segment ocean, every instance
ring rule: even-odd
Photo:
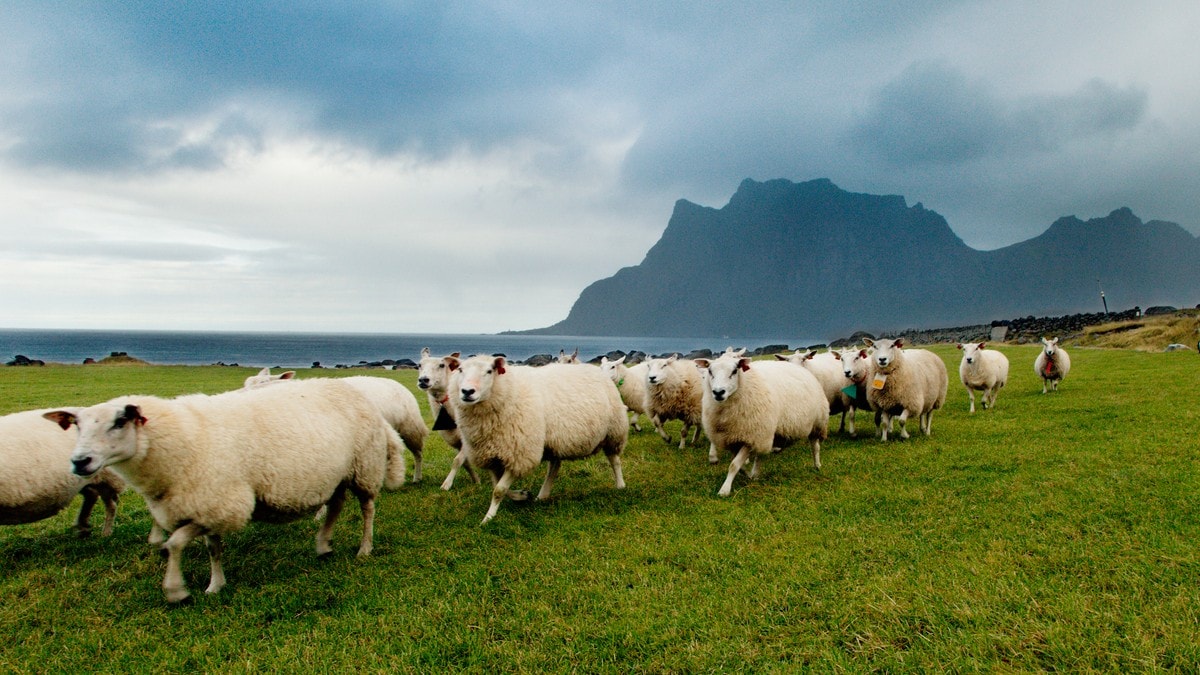
[[[80,364],[87,358],[98,360],[118,351],[154,364],[207,365],[219,363],[242,366],[304,368],[319,363],[324,367],[406,359],[417,361],[424,346],[437,356],[457,351],[465,355],[501,353],[514,360],[524,360],[536,354],[557,355],[561,349],[570,353],[578,348],[582,361],[616,350],[627,352],[638,350],[649,354],[684,353],[703,348],[719,351],[729,346],[755,348],[772,344],[786,344],[795,348],[819,342],[768,338],[696,338],[451,334],[338,334],[316,333],[137,331],[109,330],[0,329],[0,363],[10,362],[18,355],[47,362]]]

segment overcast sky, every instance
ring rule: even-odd
[[[33,2],[0,3],[0,327],[118,328],[367,332],[489,332],[545,326],[563,318],[584,286],[639,261],[663,232],[677,198],[719,209],[744,180],[829,178],[846,191],[901,195],[943,215],[966,244],[988,250],[1036,236],[1061,215],[1095,218],[1127,205],[1143,220],[1171,220],[1200,233],[1200,2],[1073,1],[889,2],[405,2]]]

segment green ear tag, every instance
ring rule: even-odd
[[[857,384],[852,384],[840,390],[853,400],[857,398]]]

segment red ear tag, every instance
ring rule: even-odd
[[[500,366],[498,366],[496,370],[497,374],[505,374],[506,371],[504,367]]]

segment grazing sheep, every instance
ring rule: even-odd
[[[490,471],[494,485],[490,506],[482,522],[486,523],[494,517],[505,494],[515,499],[525,499],[529,495],[508,490],[513,482],[529,474],[543,461],[551,463],[537,499],[547,499],[563,460],[585,458],[603,449],[611,465],[617,489],[624,488],[620,457],[627,440],[628,424],[625,407],[610,380],[596,368],[579,365],[551,364],[538,368],[509,365],[504,357],[478,356],[461,361],[453,357],[445,357],[449,367],[461,370],[456,395],[450,399],[472,464]]]
[[[943,360],[928,350],[916,349],[903,350],[903,339],[892,340],[884,339],[873,341],[864,338],[864,343],[874,348],[871,376],[867,389],[867,399],[871,407],[881,414],[881,439],[886,441],[895,415],[899,421],[901,438],[907,439],[906,421],[910,414],[918,414],[921,431],[930,436],[932,413],[944,404],[948,386],[947,370]]]
[[[647,412],[659,436],[668,443],[672,442],[670,436],[663,427],[666,422],[677,419],[683,421],[679,449],[685,449],[688,429],[693,428],[692,444],[698,439],[702,420],[702,403],[704,388],[701,375],[692,360],[680,359],[676,353],[667,358],[655,358],[647,361],[646,379],[647,383]]]
[[[321,555],[331,552],[330,536],[349,489],[357,498],[362,511],[363,531],[357,555],[368,556],[372,549],[375,500],[383,484],[389,454],[403,462],[402,441],[371,401],[356,388],[336,379],[317,378],[280,386],[228,392],[214,396],[194,395],[171,400],[148,396],[126,396],[86,408],[69,408],[44,413],[65,429],[75,423],[79,436],[70,461],[76,474],[88,477],[109,466],[143,496],[156,524],[173,531],[163,546],[168,556],[163,588],[167,601],[178,602],[190,597],[181,572],[182,551],[196,536],[206,537],[212,571],[207,593],[216,593],[226,584],[222,566],[223,536],[244,528],[250,521],[287,522],[313,513],[324,505],[327,514],[316,536],[316,552]]]
[[[120,493],[125,489],[125,483],[109,470],[102,471],[89,478],[80,477],[70,471],[70,458],[75,445],[75,437],[42,418],[48,410],[35,410],[0,416],[0,524],[11,525],[35,522],[53,516],[68,506],[77,494],[82,494],[83,500],[74,528],[80,538],[91,534],[90,515],[97,501],[103,501],[105,517],[101,533],[107,537],[112,533]]]
[[[963,353],[959,371],[961,381],[968,392],[970,400],[970,412],[975,413],[975,390],[981,391],[981,404],[984,409],[993,408],[998,391],[1005,386],[1008,377],[1009,361],[1005,355],[993,349],[985,349],[986,342],[961,344],[956,345]]]
[[[706,394],[703,399],[703,427],[713,445],[734,453],[726,479],[718,492],[718,496],[729,496],[735,476],[751,459],[750,479],[758,478],[760,457],[771,453],[774,448],[783,448],[800,439],[809,439],[815,468],[820,469],[820,441],[826,438],[829,418],[828,402],[816,377],[802,367],[777,361],[756,361],[730,353],[713,360],[695,359],[696,366],[708,372],[704,382]]]
[[[646,376],[648,369],[648,364],[644,362],[628,367],[624,365],[625,357],[624,356],[614,361],[609,361],[606,356],[601,358],[600,368],[612,379],[618,390],[621,398],[628,409],[630,423],[636,431],[640,432],[639,415],[648,414],[647,387]]]
[[[1047,383],[1056,393],[1060,381],[1066,377],[1070,369],[1070,358],[1068,353],[1062,348],[1058,346],[1058,337],[1050,339],[1042,338],[1043,349],[1039,353],[1035,360],[1034,368],[1036,373],[1043,379],[1043,394],[1047,393]]]
[[[821,385],[825,396],[828,401],[831,415],[841,413],[839,432],[845,431],[847,426],[847,412],[850,413],[849,427],[851,436],[855,436],[853,412],[855,408],[853,399],[844,391],[851,383],[844,371],[841,352],[833,350],[822,353],[813,350],[806,352],[797,349],[794,354],[788,355],[777,354],[776,359],[800,365],[813,374]]]
[[[422,460],[424,443],[428,433],[417,402],[414,396],[405,386],[394,380],[388,378],[368,376],[353,376],[340,379],[357,389],[376,405],[384,418],[398,433],[414,459],[413,483],[422,481]],[[249,389],[276,382],[292,380],[296,373],[288,371],[272,376],[268,367],[263,369],[257,374],[246,378],[244,388]],[[404,483],[404,461],[397,462],[389,457],[389,471],[387,482],[389,486]],[[394,475],[398,469],[401,475]]]
[[[418,374],[418,387],[426,392],[430,410],[434,418],[433,429],[439,432],[445,442],[456,451],[449,471],[440,488],[447,491],[452,488],[456,475],[460,468],[465,468],[470,479],[475,483],[479,483],[480,479],[470,464],[468,451],[463,445],[462,437],[456,423],[452,406],[449,405],[450,391],[455,388],[452,383],[457,376],[449,367],[442,357],[432,357],[428,348],[422,348]],[[459,358],[460,352],[454,352],[449,356]]]

